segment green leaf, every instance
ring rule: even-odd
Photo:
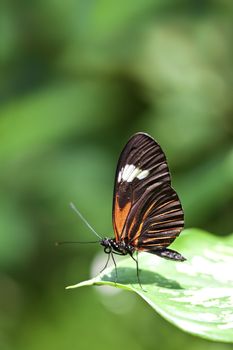
[[[108,285],[133,291],[139,295],[162,316],[176,326],[185,331],[213,341],[233,342],[233,237],[219,238],[198,229],[188,229],[183,231],[182,235],[172,246],[186,257],[187,261],[181,263],[165,260],[148,253],[139,253],[140,279],[143,289],[139,285],[137,280],[135,264],[131,258],[123,258],[117,266],[117,283],[115,283],[115,271],[114,266],[109,267],[96,277],[90,280],[82,282],[66,288],[73,288],[92,285]]]

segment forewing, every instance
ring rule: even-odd
[[[171,184],[169,171],[165,155],[158,143],[148,135],[143,133],[138,133],[133,135],[124,148],[120,156],[117,167],[115,181],[113,201],[113,224],[116,240],[122,240],[131,241],[137,237],[139,232],[136,228],[142,224],[143,212],[148,209],[148,202],[154,193],[159,194],[164,187],[174,192],[171,188]],[[150,214],[148,210],[147,215]]]

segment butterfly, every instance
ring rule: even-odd
[[[91,226],[86,221],[78,210],[72,205],[73,208],[89,227],[100,239],[98,242],[104,247],[104,252],[108,254],[108,259],[103,271],[108,264],[110,256],[111,256],[115,265],[116,277],[117,279],[117,270],[114,255],[130,255],[136,263],[138,281],[140,285],[138,260],[134,255],[135,252],[145,252],[157,255],[159,257],[176,261],[183,261],[187,260],[181,254],[174,250],[168,248],[180,233],[184,226],[184,215],[180,200],[176,192],[171,186],[171,178],[167,162],[166,157],[160,145],[150,135],[140,132],[133,135],[126,144],[119,158],[116,171],[113,199],[112,219],[115,238],[103,238],[97,234]]]

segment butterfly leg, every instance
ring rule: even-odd
[[[152,251],[149,251],[149,252],[157,255],[163,258],[171,260],[180,261],[185,261],[186,259],[179,253],[175,251],[170,249],[164,248],[165,249],[160,249]]]
[[[145,290],[144,290],[141,284],[139,275],[139,271],[138,256],[138,252],[136,252],[137,254],[137,258],[134,257],[132,252],[129,253],[131,257],[136,263],[136,269],[137,277],[140,288],[144,291],[147,291]]]
[[[116,262],[114,258],[113,252],[111,250],[111,255],[115,268],[115,281],[114,281],[116,285],[118,277],[117,271],[117,267]]]
[[[104,266],[100,271],[99,273],[101,273],[107,268],[109,261],[110,257],[110,253],[108,253],[108,257],[106,262]]]

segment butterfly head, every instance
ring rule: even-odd
[[[111,243],[112,239],[106,238],[102,238],[104,239],[100,240],[100,244],[105,247],[111,247]]]
[[[104,247],[104,252],[108,254],[110,254],[114,248],[114,240],[109,238],[104,238],[100,240],[100,244]]]

